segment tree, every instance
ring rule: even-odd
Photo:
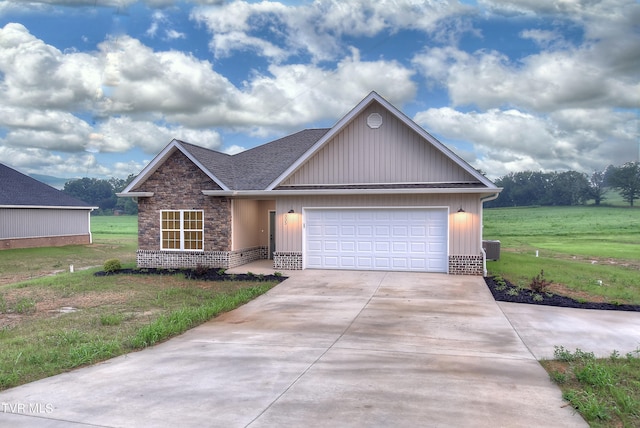
[[[606,171],[596,171],[592,173],[589,179],[589,199],[594,199],[595,205],[599,206],[604,199],[606,194],[608,190],[605,186],[606,186]]]
[[[93,178],[84,177],[84,178],[68,181],[65,185],[63,189],[64,192],[81,200],[89,204],[98,206],[102,210],[115,208],[116,198],[112,187],[108,180],[104,180]]]
[[[136,199],[128,197],[124,198],[118,197],[117,201],[116,208],[122,210],[124,214],[131,215],[137,215],[138,211],[138,205]],[[121,192],[132,181],[136,178],[137,175],[131,174],[125,179],[113,179],[118,181],[113,183],[115,193]]]
[[[609,167],[607,170],[607,181],[609,185],[620,192],[624,200],[629,203],[632,208],[634,205],[634,201],[640,198],[640,162],[628,162],[619,167]]]
[[[580,173],[576,171],[566,171],[564,172],[551,174],[550,179],[549,193],[547,199],[548,204],[553,205],[579,205],[584,204],[589,197],[589,181],[586,174]]]
[[[69,181],[65,185],[63,191],[79,199],[92,205],[98,206],[103,211],[109,211],[115,209],[120,209],[126,214],[137,215],[137,204],[133,198],[117,198],[116,193],[122,191],[136,176],[132,174],[126,179],[112,178],[108,180],[92,178],[87,177]]]

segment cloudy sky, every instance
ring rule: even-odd
[[[559,171],[570,169],[589,172],[639,159],[640,66],[640,2],[636,0],[321,0],[312,1],[132,0],[3,0],[0,4],[0,161],[23,172],[63,177],[124,177],[138,171],[174,137],[231,154],[305,128],[330,127],[373,89],[472,164],[494,179],[512,171],[532,170]]]

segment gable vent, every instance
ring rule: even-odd
[[[376,113],[371,113],[367,118],[367,124],[371,129],[375,129],[379,128],[382,124],[382,117],[380,114]]]

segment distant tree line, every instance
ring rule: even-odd
[[[132,174],[125,179],[114,178],[106,179],[99,179],[86,177],[78,179],[70,180],[64,184],[63,192],[75,197],[91,205],[100,207],[97,214],[110,215],[114,213],[119,213],[131,215],[136,215],[138,212],[138,207],[134,198],[118,198],[115,193],[121,192],[136,176]]]
[[[590,175],[574,171],[544,173],[540,171],[527,171],[510,173],[496,180],[495,185],[504,188],[497,200],[487,202],[486,207],[504,207],[537,205],[556,206],[581,205],[593,200],[595,205],[600,205],[605,199],[610,188],[619,191],[625,201],[633,208],[635,200],[640,199],[640,162],[629,162],[617,167],[612,165],[601,171],[596,171]]]

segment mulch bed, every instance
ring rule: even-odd
[[[554,306],[563,307],[587,309],[626,311],[635,311],[640,312],[640,305],[618,304],[599,302],[581,302],[568,297],[555,294],[540,293],[536,293],[531,290],[519,288],[505,280],[506,284],[505,288],[501,290],[493,277],[485,277],[485,281],[493,296],[496,301]],[[542,296],[542,300],[535,300],[534,295]],[[510,288],[518,291],[517,295],[513,291],[509,293]]]
[[[120,269],[113,272],[98,271],[93,275],[98,276],[105,276],[118,274],[139,275],[169,275],[184,274],[187,279],[211,281],[237,281],[270,282],[272,281],[281,282],[288,278],[282,275],[242,274],[228,274],[219,269],[210,269],[206,270],[198,269],[170,269],[148,268],[140,268],[138,269]]]

